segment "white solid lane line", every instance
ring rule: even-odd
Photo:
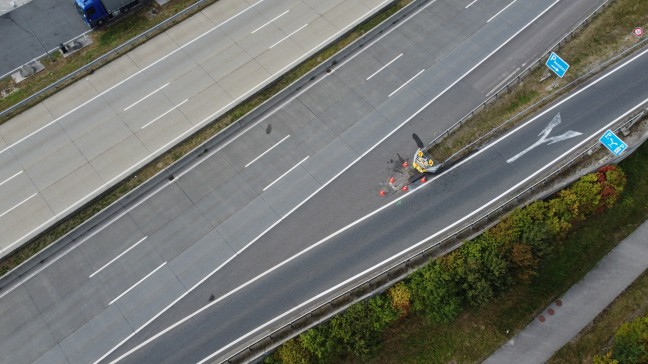
[[[8,210],[1,214],[0,213],[0,218],[4,216],[29,200],[37,195],[37,193],[35,193],[33,194],[24,200],[20,202]]]
[[[141,127],[140,130],[141,130],[152,124],[160,119],[166,115],[179,107],[188,101],[188,99],[185,99],[184,101],[165,112],[151,121]]]
[[[488,20],[487,19],[487,23],[494,19],[496,17],[504,11],[514,3],[518,0],[514,0],[505,7],[493,16]]]
[[[262,190],[265,191],[284,177],[296,168],[298,167],[305,161],[310,157],[308,156],[307,155],[304,159],[299,162],[294,166],[287,171],[278,178],[271,183]]]
[[[268,48],[271,49],[277,45],[284,41],[304,28],[309,25],[308,24],[307,22],[306,24],[297,29],[289,34],[285,37],[275,43]]]
[[[203,363],[246,338],[280,319],[304,306],[369,273],[392,262],[467,220],[477,214],[520,187],[548,168],[557,163],[587,142],[600,135],[606,130],[641,106],[648,102],[647,98],[628,110],[623,114],[601,128],[567,151],[504,192],[486,203],[479,208],[471,212],[460,219],[393,256],[367,269],[315,296],[276,317],[247,333],[199,362]],[[543,115],[558,106],[558,105],[540,114],[483,149],[432,179],[437,179],[477,156]],[[372,215],[398,202],[431,183],[427,183],[416,188],[408,194],[404,195],[346,227],[342,230],[354,225]],[[244,284],[244,287],[268,274],[306,252],[302,251],[285,261],[261,274]],[[208,307],[222,300],[241,288],[237,287],[234,291],[229,292],[215,301],[209,302]],[[337,232],[315,244],[318,245],[335,236]],[[203,306],[196,314],[207,308]]]
[[[389,62],[372,74],[368,77],[366,79],[367,81],[374,77],[376,75],[394,62],[400,58],[403,54],[404,53],[401,53]]]
[[[244,168],[246,168],[261,158],[276,147],[288,138],[291,136],[289,134],[282,139],[271,147],[269,148],[257,157],[244,166]]]
[[[473,0],[471,3],[466,6],[465,5],[465,9],[469,8],[471,6],[479,0]]]
[[[15,245],[21,242],[25,239],[76,207],[84,200],[86,199],[127,175],[134,169],[140,166],[146,159],[146,158],[134,164],[131,168],[124,171],[90,193],[78,201],[41,224],[7,246],[6,249]],[[233,100],[222,108],[203,119],[200,123],[196,124],[161,147],[150,155],[154,155],[162,151],[181,140],[186,136],[210,121],[225,109],[245,98],[249,95],[251,91],[248,92]],[[327,44],[352,28],[355,24],[349,24],[317,45],[312,48],[307,54]],[[293,61],[257,85],[253,90],[286,71],[302,60],[303,57]],[[385,0],[367,12],[370,13],[383,6],[391,0]],[[435,2],[437,0],[433,0],[418,10],[421,11],[426,7]],[[255,121],[252,125],[257,125],[262,121]],[[223,148],[219,146],[214,153]],[[236,124],[232,123],[226,129]],[[263,1],[261,0],[253,5],[253,6]],[[52,263],[50,260],[45,266]],[[33,277],[37,272],[27,278]],[[226,24],[230,19],[221,24]],[[245,10],[236,15],[242,14]],[[149,196],[153,196],[157,191]],[[387,31],[383,36],[389,33]],[[158,191],[164,189],[161,187]],[[229,140],[224,144],[228,144]]]
[[[151,96],[162,89],[170,84],[170,82],[169,82],[155,90],[137,101],[125,108],[124,109],[123,111],[126,111],[139,103],[147,98]]]
[[[418,72],[418,73],[408,80],[403,84],[387,96],[390,97],[396,93],[408,84],[426,70],[424,69]]]
[[[137,282],[125,291],[110,302],[109,301],[109,305],[111,305],[129,292],[137,286],[156,272],[160,269],[165,265],[168,263],[166,261],[159,266]]]
[[[86,105],[121,85],[136,76],[152,67],[167,58],[215,30],[246,12],[265,0],[260,0],[245,9],[212,28],[203,33],[180,47],[179,47],[145,67],[136,72],[114,85],[69,111],[39,128],[22,138],[1,150],[0,149],[0,154],[13,147],[48,127]]]
[[[139,327],[94,362],[94,364],[97,364],[111,354],[134,336],[167,311],[178,302],[192,292],[199,286],[206,281],[228,263],[284,220],[318,193],[368,154],[380,144],[407,123],[469,74],[537,20],[556,5],[561,0],[556,0],[544,10],[510,37],[472,68],[439,94],[427,103],[370,148],[340,171],[301,202],[251,241],[227,260],[213,270],[145,323]],[[117,358],[113,363],[118,361],[128,356],[162,335],[171,330],[202,311],[202,309],[178,321],[170,327],[158,333],[149,339]],[[405,22],[401,22],[389,31],[384,33],[382,37],[390,33]],[[416,12],[416,15],[437,0],[433,0]],[[621,67],[642,55],[648,51],[646,51],[620,66]],[[367,49],[381,38],[379,38],[363,49]],[[341,64],[347,63],[349,59],[354,58],[354,55]],[[365,216],[365,218],[369,218],[372,214]],[[211,306],[207,305],[204,309]],[[399,198],[393,202],[399,201]]]
[[[291,10],[286,10],[286,11],[269,21],[258,28],[252,31],[251,34],[253,34],[270,24],[281,17],[289,12]]]
[[[96,271],[89,276],[89,278],[91,278],[98,273],[114,262],[121,257],[137,246],[148,237],[146,236],[145,236],[133,245],[114,258]]]
[[[515,33],[440,93],[429,101],[370,148],[321,186],[301,202],[236,253],[229,259],[217,267],[193,286],[152,318],[129,335],[93,363],[97,364],[109,355],[135,335],[140,332],[179,301],[185,297],[221,269],[225,264],[233,259],[262,237],[269,231],[284,220],[318,193],[329,185],[345,172],[368,154],[384,141],[405,125],[412,119],[463,79],[508,43],[556,5],[560,0],[556,0],[544,10]],[[226,297],[221,297],[211,302],[202,308],[156,334],[144,342],[139,344],[113,361],[115,363],[128,356],[201,312]],[[410,195],[404,195],[379,209],[365,216],[354,223],[340,230],[334,234],[340,233],[360,222],[365,220],[388,206],[399,201],[403,198]],[[648,52],[647,50],[621,65],[616,69],[610,72],[610,75],[635,59]],[[297,254],[302,254],[316,247],[314,245]],[[244,287],[240,287],[227,294],[232,294]],[[580,90],[578,93],[590,87],[588,86]],[[563,102],[571,98],[567,97]],[[335,236],[332,234],[329,238]]]
[[[8,182],[22,173],[23,173],[23,170],[22,170],[18,172],[5,180],[1,182],[0,181],[0,186],[1,186]]]

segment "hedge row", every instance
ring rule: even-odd
[[[527,282],[535,277],[540,266],[547,256],[560,250],[557,245],[575,225],[592,215],[601,212],[615,203],[626,185],[626,175],[616,166],[606,166],[594,173],[586,175],[548,200],[536,201],[524,208],[518,208],[493,227],[448,255],[435,259],[411,275],[405,282],[400,282],[385,293],[356,304],[327,322],[307,331],[284,344],[270,357],[266,358],[266,363],[303,364],[316,363],[329,363],[348,355],[364,358],[371,356],[380,348],[383,331],[399,318],[411,313],[435,322],[452,322],[466,307],[484,305],[517,282]]]

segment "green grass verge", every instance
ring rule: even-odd
[[[411,2],[411,0],[398,0],[361,24],[344,36],[292,69],[273,83],[236,107],[221,117],[212,122],[150,163],[134,173],[111,189],[92,201],[16,251],[0,260],[0,274],[1,276],[43,249],[88,219],[191,151],[268,99],[328,59],[378,25]],[[134,16],[114,25],[128,29],[138,19]]]
[[[570,69],[562,80],[554,76],[546,77],[550,72],[544,65],[535,69],[508,93],[504,93],[497,101],[472,117],[458,130],[445,139],[439,144],[432,147],[431,152],[436,159],[443,161],[465,146],[516,116],[502,131],[512,128],[515,124],[545,104],[555,99],[569,90],[558,93],[554,92],[595,69],[611,58],[641,41],[631,33],[635,27],[642,26],[648,29],[648,0],[615,0],[585,28],[559,50],[560,56],[570,63]],[[553,95],[545,103],[518,115],[523,110],[549,95]]]
[[[396,363],[475,363],[483,360],[539,314],[544,308],[577,282],[597,264],[599,260],[640,225],[648,219],[648,144],[644,144],[631,156],[620,164],[629,180],[618,204],[603,213],[592,217],[574,228],[563,241],[553,245],[561,248],[546,259],[536,279],[527,284],[519,284],[493,302],[484,306],[467,310],[455,321],[449,324],[433,324],[418,316],[411,315],[387,331],[384,336],[384,346],[375,357],[370,358],[367,362]],[[633,300],[643,300],[644,308],[647,304],[648,289],[643,286],[641,295]],[[578,352],[570,354],[569,360],[559,360],[555,362],[576,362],[572,358],[580,358]],[[344,363],[361,363],[361,360],[345,358]],[[615,332],[612,328],[606,328],[608,338]],[[620,318],[633,312],[618,312]]]
[[[549,360],[547,364],[576,363],[592,363],[594,355],[604,355],[611,346],[616,329],[624,323],[641,316],[648,314],[648,271],[646,271],[630,286],[620,295],[575,338],[561,349]]]
[[[98,29],[88,35],[94,40],[91,45],[68,57],[62,57],[58,51],[51,54],[51,59],[44,57],[40,62],[45,66],[45,70],[17,84],[9,77],[0,80],[0,90],[9,94],[5,97],[0,97],[0,110],[4,110],[16,104],[91,62],[132,38],[140,34],[185,9],[196,2],[196,0],[174,0],[160,7],[151,1],[135,11],[129,16],[104,28]],[[146,38],[140,39],[119,53],[110,57],[98,65],[95,69],[109,62],[117,57],[181,21],[219,0],[206,0],[190,12],[179,17],[167,26],[163,27],[152,33]],[[58,89],[52,91],[35,101],[11,113],[0,118],[0,123],[5,122],[20,112],[62,88],[74,82],[74,80],[69,80]],[[92,71],[88,70],[84,75],[77,75],[77,79]]]

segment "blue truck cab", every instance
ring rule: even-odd
[[[78,12],[89,26],[92,28],[103,25],[122,14],[127,12],[132,8],[140,4],[140,0],[75,0],[75,4]]]

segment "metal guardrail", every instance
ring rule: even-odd
[[[427,263],[430,258],[444,255],[462,245],[463,241],[469,240],[478,235],[497,222],[500,217],[522,204],[531,200],[532,192],[541,189],[557,175],[574,166],[591,153],[592,149],[599,148],[599,140],[595,140],[588,146],[584,147],[580,153],[542,178],[472,222],[459,228],[428,246],[424,246],[418,251],[412,252],[391,263],[354,285],[304,313],[292,319],[289,323],[272,330],[252,344],[225,359],[221,363],[228,363],[251,362],[267,354],[292,337],[329,319],[350,306],[371,296],[381,293],[395,283],[405,278],[418,267]],[[648,112],[648,103],[635,108],[635,114],[624,118],[628,120],[614,128],[615,132],[635,123]],[[580,176],[576,176],[566,180],[556,187],[542,191],[542,198],[549,196],[575,181]],[[615,158],[613,162],[617,162],[631,155],[630,150]],[[633,148],[639,147],[648,135],[645,135],[642,141]],[[586,173],[590,173],[599,168],[595,166]]]
[[[173,180],[187,168],[205,158],[223,142],[245,128],[269,110],[286,101],[296,92],[300,91],[310,83],[334,70],[335,66],[367,45],[391,26],[431,0],[415,0],[409,5],[400,10],[327,60],[323,61],[320,65],[298,79],[278,93],[255,108],[235,122],[231,124],[165,169],[155,175],[141,185],[120,198],[68,233],[0,278],[0,292],[28,277],[32,271],[56,258],[57,254],[74,248],[83,242],[84,235],[98,228],[119,214],[120,210],[137,203],[162,186]],[[338,39],[344,37],[355,29],[351,28],[347,33],[340,34]],[[86,204],[90,204],[102,196],[99,196]],[[393,4],[396,0],[392,0],[384,5]],[[365,21],[371,20],[370,16]]]
[[[424,264],[432,257],[442,255],[460,246],[462,242],[478,235],[487,228],[497,222],[497,218],[520,205],[524,197],[541,188],[557,175],[574,166],[599,146],[598,141],[594,141],[574,157],[525,189],[486,213],[469,224],[458,229],[419,251],[406,255],[397,261],[386,266],[349,288],[293,319],[288,323],[264,334],[252,344],[237,351],[221,363],[252,362],[265,355],[299,333],[324,322],[353,304],[383,291],[395,283],[407,277],[415,268]],[[557,43],[546,53],[514,79],[505,85],[481,105],[474,109],[429,144],[431,145],[441,137],[446,136],[487,104],[492,103],[503,90],[508,90],[511,85],[521,81],[521,77],[530,74],[552,50],[555,51],[588,23],[592,17],[596,15],[613,0],[608,0],[598,8]],[[508,123],[543,102],[548,98],[585,79],[616,61],[629,52],[645,43],[646,39],[614,56],[595,69],[579,77],[505,122]],[[613,129],[617,131],[630,127],[648,113],[648,103],[634,110],[642,110],[627,118],[629,120]],[[544,198],[576,180],[573,177],[556,188],[543,192]],[[615,159],[616,163],[631,154],[628,151]],[[368,293],[361,288],[371,286]],[[475,146],[474,142],[461,150]],[[483,141],[486,135],[478,140]],[[496,221],[488,221],[494,217]],[[456,152],[448,160],[455,156]],[[442,254],[437,253],[440,249]]]
[[[542,65],[551,52],[555,52],[591,21],[591,18],[599,14],[603,9],[611,4],[615,0],[608,0],[591,13],[588,17],[576,26],[566,35],[546,52],[517,76],[503,86],[481,104],[473,109],[444,132],[440,134],[428,144],[428,148],[438,144],[464,124],[469,119],[484,108],[497,100],[501,94],[508,92],[512,86],[519,83],[534,70],[538,67]],[[644,45],[648,41],[647,37],[632,46],[613,56],[594,69],[587,72],[521,111],[490,131],[464,147],[447,158],[443,163],[448,163],[461,156],[495,135],[514,120],[543,104],[568,88],[573,86],[587,79],[620,59],[630,52]]]
[[[85,73],[93,70],[96,66],[100,66],[103,61],[119,55],[121,51],[128,50],[140,40],[145,39],[152,36],[157,35],[157,31],[163,28],[168,24],[189,13],[194,9],[200,6],[204,3],[212,0],[197,0],[196,2],[172,16],[153,26],[137,36],[133,37],[104,54],[89,63],[74,71],[12,106],[0,112],[0,118],[1,118],[41,97],[51,91],[57,89],[66,83],[74,80],[77,76],[82,77]],[[56,51],[56,48],[37,58],[39,59],[44,57],[50,53]],[[21,68],[20,67],[9,73],[10,74]]]

